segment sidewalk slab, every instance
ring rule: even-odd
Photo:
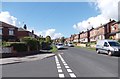
[[[49,57],[56,55],[54,54],[37,54],[39,55],[35,55],[23,57],[16,57],[8,58],[4,58],[0,59],[0,65],[12,64],[17,63],[25,62],[32,61],[39,60]]]

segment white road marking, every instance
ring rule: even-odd
[[[58,69],[58,72],[62,72],[62,69]]]
[[[57,66],[58,69],[61,69],[61,66]]]
[[[71,69],[67,69],[68,72],[72,72],[72,70]]]
[[[59,75],[60,78],[64,78],[65,77],[64,74],[60,74],[63,72],[61,67],[57,56],[55,56],[55,59],[58,71]]]
[[[61,78],[64,78],[65,77],[64,74],[59,74],[60,79]]]
[[[59,56],[62,62],[67,70],[67,71],[69,74],[71,78],[76,78],[76,75],[74,73],[70,73],[73,72],[65,61],[59,53]]]
[[[75,78],[76,78],[76,75],[73,73],[69,73],[70,77]]]
[[[65,62],[61,55],[59,53],[59,56],[62,62]]]
[[[65,60],[63,63],[64,64],[66,64]]]
[[[57,62],[56,60],[56,64],[59,64],[58,60]]]
[[[71,68],[69,66],[65,66],[65,68]]]
[[[67,64],[63,64],[66,66],[67,66]]]
[[[57,66],[60,66],[60,64],[57,64]]]

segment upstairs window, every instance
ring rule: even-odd
[[[14,35],[14,30],[13,29],[9,29],[9,35]]]

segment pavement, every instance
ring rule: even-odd
[[[0,59],[0,65],[4,65],[9,64],[19,63],[31,61],[45,59],[43,58],[54,56],[56,54],[51,53],[53,54],[40,54],[29,56],[22,57],[18,57],[4,58]]]

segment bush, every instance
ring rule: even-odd
[[[15,43],[11,43],[11,45],[15,51],[20,52],[22,52],[27,51],[27,47],[26,43],[21,42],[17,43],[19,42],[13,42]]]
[[[46,42],[42,42],[42,44],[41,45],[43,50],[50,50],[52,48],[50,43]]]
[[[40,47],[39,41],[37,39],[30,37],[24,37],[23,39],[22,37],[22,42],[25,42],[27,44],[29,52],[30,51],[38,50]]]

